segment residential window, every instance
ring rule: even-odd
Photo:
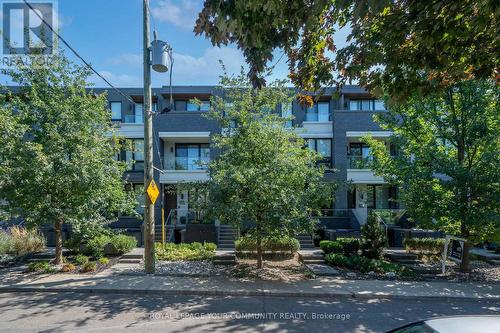
[[[367,111],[384,111],[387,109],[383,100],[375,99],[351,99],[349,102],[349,110],[353,110],[360,111],[358,110]]]
[[[207,169],[207,165],[209,161],[210,157],[210,149],[208,143],[194,144],[182,144],[178,143],[175,147],[175,170],[202,170]]]
[[[143,123],[143,103],[135,103],[133,106],[133,114],[129,115],[125,115],[125,123]],[[152,111],[155,112],[157,111],[157,103],[155,102],[153,103],[152,104]]]
[[[206,100],[202,100],[201,103],[202,104],[193,103],[195,102],[188,101],[186,105],[186,110],[189,111],[209,111],[210,109],[210,101]]]
[[[112,121],[121,121],[122,119],[122,103],[120,102],[110,102],[111,115]]]
[[[313,121],[322,122],[331,121],[331,115],[329,109],[329,102],[318,102],[313,105],[313,106],[306,109],[306,121]]]
[[[331,164],[332,150],[332,140],[330,139],[317,139],[311,138],[313,139],[307,139],[307,144],[308,148],[320,154],[323,158],[322,164],[323,163],[327,162],[326,163],[330,165]]]
[[[348,159],[348,169],[368,169],[372,160],[372,156],[370,147],[366,144],[362,143],[350,143],[348,147],[347,155]]]
[[[144,139],[130,139],[132,143],[132,149],[125,152],[125,161],[132,163],[129,170],[132,171],[144,171]]]
[[[135,209],[137,213],[141,214],[144,212],[145,204],[145,194],[144,187],[143,183],[129,183],[125,184],[125,191],[134,193],[137,203],[137,205]]]
[[[284,126],[287,128],[291,128],[293,124],[293,123],[292,119],[289,119],[293,116],[292,103],[287,103],[282,105],[281,114],[281,115],[283,118],[287,118],[290,120],[285,121]]]

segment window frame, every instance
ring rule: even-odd
[[[175,161],[174,166],[174,170],[185,170],[189,171],[196,170],[207,170],[207,166],[205,165],[198,165],[197,164],[195,168],[190,168],[189,163],[189,146],[197,146],[197,150],[198,154],[197,157],[197,161],[202,161],[202,149],[208,149],[209,156],[208,157],[208,161],[210,161],[210,144],[208,143],[184,143],[180,142],[178,143],[176,142],[174,146],[174,159]],[[180,146],[184,146],[186,147],[187,157],[186,155],[187,163],[186,168],[180,169],[177,168],[178,163],[176,158],[180,158],[184,156],[178,156],[179,145]]]
[[[123,118],[123,105],[122,101],[109,101],[109,108],[111,112],[111,121],[119,121],[121,122]],[[120,111],[119,109],[120,115],[120,117],[118,118],[114,118],[113,109],[113,104],[119,104],[120,106]]]

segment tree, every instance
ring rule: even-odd
[[[194,29],[195,34],[204,34],[215,45],[234,43],[243,51],[250,68],[248,75],[256,87],[266,83],[260,74],[264,71],[266,63],[272,60],[274,49],[283,49],[289,59],[290,77],[296,86],[307,91],[316,91],[323,86],[330,86],[354,80],[376,93],[383,87],[392,97],[401,100],[417,90],[425,93],[448,87],[464,79],[481,78],[495,79],[498,74],[498,2],[491,0],[467,0],[401,1],[379,0],[336,1],[318,0],[311,1],[299,0],[256,0],[234,1],[213,0],[205,2]],[[333,42],[336,31],[340,27],[350,27],[349,45],[339,50]]]
[[[213,137],[213,146],[221,154],[208,165],[210,180],[204,183],[194,184],[198,191],[197,208],[202,210],[208,217],[241,229],[250,225],[248,235],[257,241],[257,267],[262,268],[262,241],[264,237],[294,236],[302,232],[311,232],[317,221],[314,216],[320,214],[320,209],[326,204],[331,204],[336,184],[323,180],[324,168],[316,163],[322,158],[316,152],[305,148],[305,142],[291,129],[285,128],[284,123],[287,119],[282,118],[275,112],[283,104],[291,102],[291,90],[285,87],[283,82],[277,81],[267,88],[261,89],[253,89],[243,73],[235,78],[223,78],[221,82],[221,92],[212,98],[209,117],[219,122],[223,129],[222,133]],[[192,190],[193,184],[187,184]]]
[[[132,212],[135,202],[132,196],[124,191],[123,173],[125,165],[114,160],[119,146],[118,141],[109,136],[112,132],[110,113],[106,106],[105,94],[98,95],[86,89],[89,73],[88,69],[72,64],[62,54],[49,66],[37,66],[35,61],[31,66],[20,64],[18,68],[3,70],[19,86],[17,91],[8,91],[0,100],[0,195],[7,210],[24,218],[31,226],[49,224],[54,226],[56,238],[55,264],[62,264],[62,228],[64,223],[82,223],[116,218],[116,212]]]
[[[392,142],[397,148],[398,154],[391,157],[383,143],[372,138],[365,138],[372,150],[374,157],[373,168],[375,172],[401,188],[402,201],[406,204],[409,214],[422,226],[437,228],[453,234],[459,235],[473,242],[482,241],[498,237],[500,230],[500,131],[500,108],[498,103],[500,95],[498,85],[489,81],[467,81],[449,88],[445,94],[434,94],[425,98],[416,93],[406,104],[393,108],[385,115],[378,116],[377,120],[383,128],[393,132]],[[468,261],[463,264],[463,269],[467,269]]]
[[[362,238],[361,245],[361,249],[364,256],[371,259],[380,259],[383,253],[383,249],[387,247],[388,243],[386,233],[386,229],[380,224],[380,218],[375,214],[373,213],[368,216],[367,223],[361,227]]]

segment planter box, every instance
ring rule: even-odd
[[[202,243],[204,242],[217,243],[217,227],[213,224],[188,224],[186,227],[183,239],[183,242],[187,243],[198,242]]]

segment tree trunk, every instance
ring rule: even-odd
[[[461,228],[461,236],[466,240],[463,247],[462,252],[462,261],[460,267],[460,271],[463,272],[470,272],[469,259],[469,252],[470,244],[468,240],[469,236],[469,231],[466,226],[466,221],[462,221]],[[465,214],[464,217],[465,219]]]
[[[465,273],[470,272],[470,267],[469,262],[470,264],[469,255],[470,244],[467,240],[464,244],[462,251],[462,261],[460,267],[460,271]]]
[[[263,260],[262,245],[262,241],[260,233],[257,236],[257,268],[260,269],[262,268],[263,264]]]
[[[62,228],[63,222],[62,218],[57,218],[54,225],[55,231],[55,247],[56,245],[55,254],[55,264],[58,265],[62,264],[63,262],[62,247],[63,247],[62,240]]]

